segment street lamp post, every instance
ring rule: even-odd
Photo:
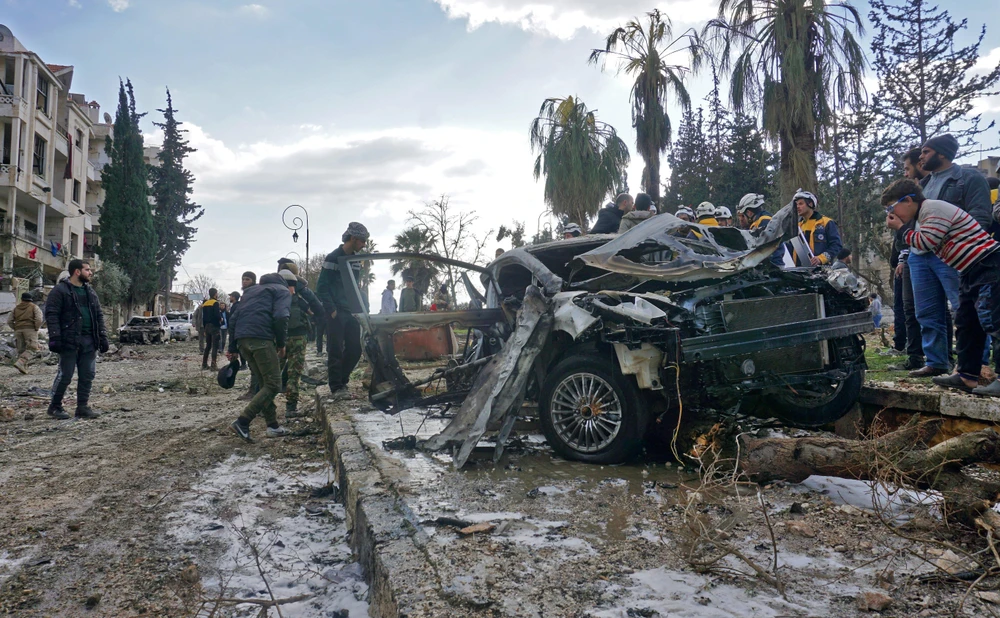
[[[309,271],[309,220],[308,211],[301,205],[294,204],[285,208],[282,214],[282,222],[286,228],[293,231],[292,240],[297,243],[299,237],[298,230],[305,227],[305,251],[306,255],[305,264],[305,276],[308,277]],[[288,211],[293,208],[297,208],[301,210],[305,217],[304,223],[302,218],[296,215],[292,217],[290,223],[286,219]]]

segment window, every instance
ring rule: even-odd
[[[49,115],[48,104],[50,85],[49,81],[40,75],[37,82],[37,88],[36,109],[43,111],[44,114]]]
[[[37,134],[35,136],[32,167],[34,173],[44,179],[46,174],[46,162],[47,142]]]
[[[81,183],[77,180],[74,180],[73,183],[72,202],[79,204],[80,202]]]
[[[76,144],[75,144],[77,148],[82,150],[82,146],[84,138],[82,130],[76,128]]]

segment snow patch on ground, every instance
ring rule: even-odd
[[[214,565],[200,565],[205,596],[210,598],[223,592],[226,597],[249,598],[268,598],[268,592],[253,555],[256,548],[272,594],[278,599],[310,594],[310,599],[280,606],[285,618],[326,618],[335,610],[347,610],[352,618],[368,615],[367,586],[348,546],[344,507],[327,497],[292,510],[286,503],[288,496],[326,485],[330,479],[327,465],[301,466],[299,475],[286,473],[287,462],[277,464],[268,458],[248,458],[235,455],[205,473],[203,480],[183,496],[178,508],[167,517],[169,535],[185,546],[207,543],[223,549]],[[239,605],[231,616],[254,616],[260,611],[256,606]]]
[[[896,488],[890,491],[883,485],[865,481],[835,477],[814,475],[807,478],[798,485],[804,490],[817,492],[828,496],[835,503],[875,512],[876,507],[886,515],[903,522],[911,516],[909,512],[919,505],[925,509],[938,504],[941,500],[938,494],[918,491],[902,488]]]
[[[23,546],[15,549],[20,550],[24,550],[22,555],[16,558],[6,551],[0,552],[0,584],[17,572],[21,565],[33,556],[34,546]]]

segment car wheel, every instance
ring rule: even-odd
[[[796,385],[794,389],[787,387],[776,392],[762,402],[766,406],[770,403],[771,412],[780,419],[794,426],[807,427],[818,427],[832,423],[844,416],[858,400],[864,382],[865,370],[859,368],[843,380],[834,382],[820,378],[812,384]]]
[[[572,356],[558,363],[547,376],[541,390],[540,403],[540,417],[544,433],[553,449],[560,455],[568,459],[604,464],[620,463],[635,457],[641,451],[648,418],[645,402],[632,382],[618,371],[611,361],[594,355]]]

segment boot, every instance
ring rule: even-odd
[[[88,405],[84,404],[83,406],[78,405],[75,415],[77,418],[90,419],[94,419],[99,417],[100,413],[94,410]]]
[[[217,361],[213,360],[213,361],[210,368],[212,372],[218,372],[219,368],[218,369]]]
[[[19,372],[23,374],[27,374],[27,366],[26,362],[22,359],[18,359],[14,364],[14,366]]]
[[[58,420],[65,420],[70,418],[70,415],[62,408],[61,404],[50,404],[47,410],[47,415],[51,418]]]

